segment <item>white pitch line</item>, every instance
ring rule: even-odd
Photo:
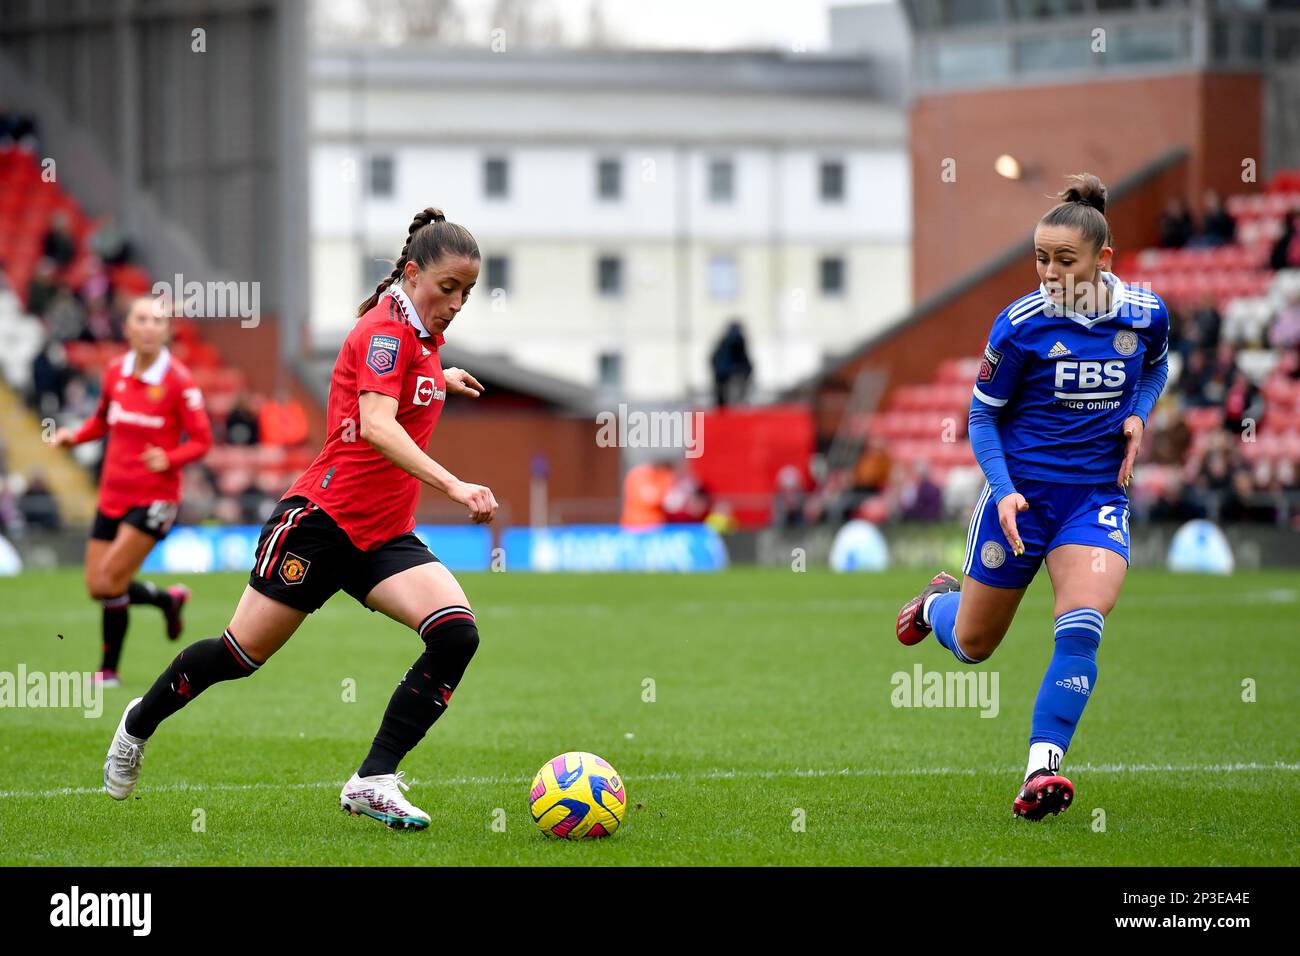
[[[716,769],[694,773],[654,773],[638,775],[632,782],[750,779],[855,778],[927,776],[972,776],[1012,774],[1019,771],[1013,768],[967,768],[936,767],[932,768],[874,768],[751,770]],[[1103,774],[1188,773],[1227,773],[1269,771],[1300,772],[1300,763],[1252,763],[1174,765],[1170,764],[1080,764],[1066,768],[1072,772]],[[146,787],[142,793],[213,792],[232,792],[256,790],[296,790],[342,788],[340,781],[285,783],[263,781],[251,783],[173,784]],[[413,786],[525,785],[531,781],[532,777],[462,777],[439,780],[411,780]],[[101,787],[66,787],[41,791],[0,791],[0,799],[47,798],[104,793]]]

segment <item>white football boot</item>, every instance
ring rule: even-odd
[[[424,829],[431,823],[429,815],[413,805],[401,793],[410,788],[403,780],[404,770],[396,773],[362,777],[355,773],[340,792],[340,804],[343,811],[356,815],[365,815],[382,822],[391,829]]]
[[[118,725],[106,756],[103,778],[105,790],[116,800],[124,800],[131,794],[138,780],[146,740],[130,735],[125,728],[126,715],[143,698],[137,697],[128,704]]]

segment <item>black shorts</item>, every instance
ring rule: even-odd
[[[409,568],[438,560],[413,532],[400,535],[369,551],[358,549],[329,515],[304,497],[297,496],[280,502],[261,530],[249,583],[258,592],[300,611],[312,613],[338,591],[343,590],[364,606],[366,596],[383,580]]]
[[[156,501],[149,505],[132,508],[120,517],[112,518],[97,510],[90,535],[93,540],[111,541],[115,539],[119,526],[125,523],[159,540],[165,538],[174,523],[178,510],[178,502]]]

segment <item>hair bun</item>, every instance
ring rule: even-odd
[[[1104,214],[1106,210],[1108,195],[1107,188],[1096,175],[1088,173],[1080,173],[1067,177],[1067,187],[1057,195],[1062,202],[1074,202],[1088,205]]]

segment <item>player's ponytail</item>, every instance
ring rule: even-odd
[[[358,307],[358,318],[373,308],[389,286],[401,279],[407,262],[413,262],[422,270],[446,254],[477,260],[480,254],[475,238],[463,226],[447,221],[441,209],[428,207],[416,214],[409,227],[407,238],[391,273],[378,284],[373,294]]]
[[[1067,177],[1067,186],[1056,195],[1060,202],[1041,218],[1040,225],[1069,227],[1078,230],[1096,254],[1104,246],[1113,244],[1113,237],[1105,214],[1108,201],[1108,189],[1097,176],[1089,173],[1079,173]]]

